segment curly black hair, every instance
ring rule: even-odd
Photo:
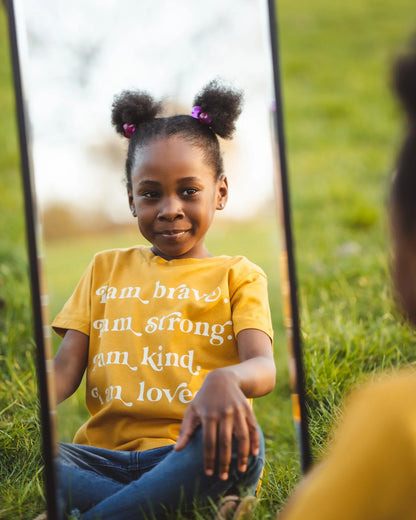
[[[398,158],[396,174],[393,183],[391,195],[391,201],[394,205],[397,212],[398,221],[402,232],[407,235],[413,234],[416,229],[416,205],[415,201],[416,195],[416,41],[411,51],[407,54],[397,59],[393,69],[393,85],[405,111],[408,121],[407,134],[402,145]]]
[[[223,162],[218,137],[230,140],[235,130],[235,123],[241,112],[242,107],[243,95],[241,91],[224,85],[218,80],[212,80],[195,96],[193,104],[200,107],[202,112],[209,117],[210,123],[204,123],[190,115],[176,115],[168,117],[155,117],[162,112],[162,104],[151,97],[148,93],[141,91],[124,91],[115,97],[112,106],[112,123],[118,133],[125,136],[124,124],[135,125],[135,130],[130,137],[125,170],[127,187],[131,189],[131,176],[137,151],[146,144],[156,139],[179,135],[202,150],[207,161],[213,167],[217,179],[223,172]]]

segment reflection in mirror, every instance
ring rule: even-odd
[[[140,3],[126,1],[121,12],[117,2],[89,2],[44,2],[40,18],[38,4],[30,0],[23,1],[29,53],[27,71],[37,193],[42,214],[51,315],[56,315],[70,295],[96,251],[118,247],[129,247],[142,242],[132,221],[122,180],[125,145],[115,136],[110,124],[110,107],[114,94],[128,87],[145,89],[158,98],[164,97],[168,113],[189,113],[193,97],[204,84],[218,76],[244,90],[245,104],[233,141],[222,143],[230,191],[227,209],[217,217],[207,238],[207,246],[213,254],[244,255],[262,267],[268,275],[274,328],[276,332],[278,384],[274,393],[255,406],[257,418],[265,433],[270,481],[276,483],[285,477],[286,465],[280,464],[276,474],[274,460],[295,449],[283,342],[276,260],[279,247],[274,214],[270,117],[272,75],[268,44],[266,4],[240,1],[236,10],[214,1],[205,17],[200,17],[201,2],[184,2],[183,7],[167,3]],[[85,405],[85,383],[78,391],[59,407],[59,439],[68,443],[89,415]],[[119,389],[114,386],[106,395],[89,389],[92,396],[102,400],[121,397]],[[99,9],[100,23],[91,23]],[[161,393],[156,391],[149,396],[154,400]],[[55,336],[55,349],[59,348],[59,338]],[[173,43],[166,49],[166,40]],[[289,464],[296,466],[296,457]]]

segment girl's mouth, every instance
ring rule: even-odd
[[[168,239],[173,240],[178,239],[185,235],[187,232],[187,230],[181,230],[183,231],[178,230],[174,230],[172,231],[163,231],[159,233],[162,237]]]

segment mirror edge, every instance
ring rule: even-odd
[[[281,257],[281,286],[283,301],[284,320],[289,353],[289,366],[293,413],[298,439],[302,472],[306,473],[312,464],[312,457],[310,444],[308,418],[306,404],[306,392],[301,340],[295,257],[294,249],[295,245],[292,230],[289,183],[284,128],[281,88],[276,0],[268,0],[269,26],[270,45],[272,54],[273,80],[275,99],[275,106],[272,111],[273,122],[275,130],[276,155],[279,160],[280,177],[276,175],[276,204],[280,198],[280,216],[278,220],[281,224],[283,239]]]
[[[50,333],[46,330],[48,307],[42,270],[40,252],[40,228],[36,211],[36,202],[33,175],[33,165],[30,150],[30,136],[28,116],[25,100],[25,94],[18,43],[19,39],[17,6],[18,0],[4,0],[4,5],[8,22],[8,28],[17,122],[21,173],[25,212],[26,242],[29,261],[33,326],[34,339],[36,344],[36,360],[42,441],[42,450],[44,466],[44,482],[46,497],[46,503],[48,518],[53,519],[57,518],[56,483],[54,464],[54,459],[56,447],[55,434],[56,407],[52,387],[52,350],[50,342]]]

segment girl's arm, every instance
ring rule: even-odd
[[[275,378],[276,372],[271,341],[270,337],[265,333],[256,329],[247,329],[241,331],[237,336],[237,343],[240,363],[235,365],[218,369],[226,371],[231,375],[233,373],[238,380],[239,387],[247,398],[259,397],[267,394],[272,391],[275,385]]]
[[[259,436],[255,416],[246,398],[262,396],[270,392],[275,385],[275,367],[270,337],[258,329],[246,329],[237,334],[237,340],[240,363],[214,370],[207,375],[201,388],[189,406],[184,416],[175,450],[179,451],[185,447],[196,427],[202,424],[204,448],[204,464],[206,475],[214,474],[216,449],[218,444],[220,479],[227,480],[232,447],[232,437],[236,437],[238,444],[238,470],[242,472],[246,471],[249,454],[257,455],[259,451]]]
[[[76,330],[67,330],[60,347],[54,359],[54,367],[55,387],[57,402],[60,403],[75,392],[81,381],[87,364],[88,356],[89,336]]]

